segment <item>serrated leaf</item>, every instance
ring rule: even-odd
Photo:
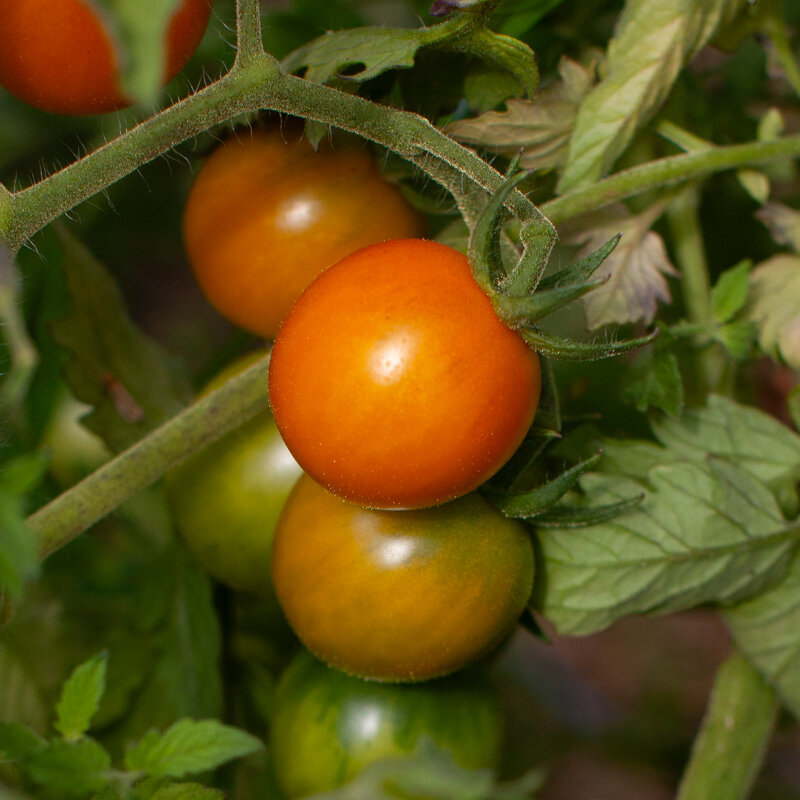
[[[520,168],[542,170],[561,166],[566,158],[568,141],[579,105],[594,81],[594,70],[585,68],[569,58],[562,57],[559,66],[559,79],[542,89],[533,100],[507,99],[506,111],[489,111],[473,119],[460,120],[447,126],[446,131],[452,137],[465,143],[483,146],[497,153],[510,156],[522,149]]]
[[[742,652],[777,692],[784,704],[800,720],[800,555],[796,555],[784,579],[776,586],[748,601],[725,611],[724,617],[735,642]]]
[[[161,787],[154,793],[141,800],[224,800],[225,795],[222,791],[200,785],[196,783],[174,783],[167,786]]]
[[[712,307],[714,318],[717,322],[724,323],[732,319],[746,304],[749,285],[749,279],[752,262],[748,260],[743,260],[720,275],[711,291]]]
[[[16,722],[0,722],[0,762],[9,760],[15,761],[29,757],[39,750],[47,746],[47,742],[30,729]]]
[[[109,783],[110,758],[105,749],[93,739],[85,738],[73,744],[57,739],[25,760],[25,770],[38,783],[72,796],[78,796],[100,791]]]
[[[671,303],[671,295],[665,276],[676,276],[677,272],[670,261],[661,236],[650,229],[656,215],[651,209],[632,217],[625,209],[616,208],[584,219],[579,229],[563,231],[565,241],[583,244],[578,256],[586,256],[616,235],[622,234],[621,241],[595,272],[594,277],[605,280],[605,284],[589,294],[583,299],[588,327],[592,329],[608,324],[643,321],[649,324],[655,318],[659,302]]]
[[[714,332],[714,339],[723,345],[734,359],[743,360],[749,356],[757,337],[757,329],[755,323],[747,320],[742,320],[723,325]]]
[[[65,229],[59,228],[59,239],[63,254],[62,265],[67,277],[73,308],[69,316],[52,325],[53,338],[69,352],[64,375],[78,400],[94,406],[94,411],[83,420],[87,427],[99,435],[115,451],[122,450],[179,411],[191,396],[189,385],[166,354],[131,322],[117,285],[102,265]]]
[[[105,680],[108,654],[104,651],[75,668],[63,686],[60,699],[56,707],[57,716],[54,726],[67,742],[77,741],[88,729],[92,718],[98,709],[105,687]]]
[[[423,47],[443,43],[461,32],[463,25],[457,18],[431,27],[414,30],[379,27],[354,28],[326,33],[299,48],[284,58],[281,65],[290,73],[305,69],[304,78],[310,81],[323,84],[339,77],[345,72],[347,81],[360,82],[371,79],[390,69],[413,67],[417,50]]]
[[[683,65],[707,43],[718,27],[734,17],[744,4],[744,0],[676,0],[667,4],[661,0],[628,0],[607,50],[606,76],[589,94],[579,109],[569,147],[567,163],[559,185],[560,193],[589,184],[606,174],[640,128],[653,116],[669,93]]]
[[[780,357],[792,368],[800,368],[800,256],[784,254],[773,257],[755,267],[750,278],[751,293],[746,315],[757,326],[759,343],[763,350],[775,357]]]
[[[649,472],[646,487],[629,479],[597,475],[587,475],[581,483],[593,505],[622,501],[645,493],[641,505],[611,521],[582,529],[546,530],[539,536],[545,578],[538,586],[537,606],[562,634],[585,634],[604,629],[621,617],[637,613],[668,613],[706,603],[729,604],[756,592],[780,576],[788,564],[797,536],[797,529],[785,521],[771,492],[762,484],[727,461],[709,460],[705,467],[685,462],[656,467]]]
[[[710,456],[728,459],[760,481],[770,485],[798,479],[800,475],[800,437],[773,417],[755,408],[743,405],[722,396],[710,395],[704,408],[686,409],[679,421],[656,415],[650,421],[655,435],[668,451],[678,457],[702,463]]]
[[[800,211],[796,210],[777,202],[766,202],[755,214],[756,218],[766,225],[775,241],[780,244],[790,247],[795,253],[800,254]]]
[[[156,101],[166,70],[165,56],[167,49],[164,45],[169,21],[179,5],[179,0],[95,0],[105,13],[104,18],[110,28],[117,50],[115,62],[121,65],[120,75],[122,87],[127,95],[139,101],[152,104]]]
[[[186,719],[176,723],[163,733],[151,731],[136,745],[125,752],[126,769],[143,772],[152,776],[168,776],[178,778],[212,769],[231,760],[254,752],[263,746],[260,740],[243,731],[224,725],[216,720],[195,721]]]
[[[643,358],[635,362],[629,368],[620,395],[621,399],[634,405],[639,411],[644,412],[651,408],[658,408],[675,417],[679,415],[683,405],[683,386],[678,361],[674,354],[665,349],[657,348],[649,358]]]

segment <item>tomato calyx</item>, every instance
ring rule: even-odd
[[[553,358],[580,361],[612,357],[652,342],[658,335],[658,329],[638,338],[597,342],[587,342],[557,337],[539,328],[535,323],[605,283],[605,279],[593,278],[594,273],[612,252],[621,238],[618,234],[592,253],[546,278],[542,277],[549,258],[553,242],[549,227],[538,216],[522,220],[519,237],[523,249],[513,267],[506,269],[503,256],[510,248],[504,247],[502,225],[505,219],[504,205],[508,195],[528,176],[524,171],[510,176],[496,193],[491,197],[477,221],[470,240],[469,257],[476,281],[491,299],[496,313],[536,351]],[[511,171],[517,167],[512,161]]]

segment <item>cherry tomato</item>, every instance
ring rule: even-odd
[[[316,153],[300,131],[290,126],[283,129],[245,131],[223,143],[208,159],[191,189],[184,215],[184,238],[189,261],[207,298],[222,314],[240,326],[267,338],[273,338],[280,322],[305,287],[323,270],[357,248],[385,240],[422,234],[422,222],[397,189],[382,178],[369,151],[350,142],[324,143]]]
[[[274,603],[270,572],[272,540],[276,523],[284,502],[301,471],[282,441],[271,415],[266,411],[190,458],[167,475],[166,486],[175,525],[186,547],[205,570],[220,581],[236,589],[256,593]],[[221,373],[204,391],[209,392],[262,356],[260,351],[240,360]]]
[[[431,744],[447,752],[463,768],[480,769],[496,767],[499,760],[503,722],[499,700],[491,682],[484,671],[469,670],[429,683],[407,686],[389,685],[363,681],[326,667],[303,650],[295,659],[281,678],[276,691],[271,737],[276,776],[280,787],[289,798],[328,791],[348,782],[367,766],[381,759],[409,756],[418,748]]]
[[[372,511],[339,499],[304,474],[293,489],[279,518],[273,545],[272,572],[276,595],[292,628],[306,647],[327,663],[353,675],[387,681],[418,681],[449,673],[487,653],[509,633],[526,604],[532,587],[534,564],[531,540],[522,523],[503,517],[476,493],[445,505],[417,511]]]
[[[518,335],[497,318],[490,300],[473,279],[466,257],[454,249],[426,240],[398,240],[368,247],[352,254],[321,275],[307,290],[289,313],[275,342],[269,380],[271,406],[284,440],[303,469],[329,490],[353,502],[376,508],[419,508],[445,502],[469,492],[492,476],[512,456],[531,424],[538,403],[541,379],[538,358]]]
[[[24,102],[49,112],[76,115],[99,114],[131,105],[121,88],[118,56],[113,36],[94,5],[87,0],[12,0],[4,4],[2,24],[0,28],[0,84]],[[207,26],[211,11],[211,0],[182,0],[170,20],[166,34],[166,59],[164,84],[178,73],[197,47]]]

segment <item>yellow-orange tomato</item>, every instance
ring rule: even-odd
[[[121,88],[119,64],[113,37],[93,4],[84,0],[11,0],[3,5],[0,29],[0,84],[24,102],[49,112],[75,115],[98,114],[121,108],[131,104]],[[211,11],[211,0],[182,0],[169,21],[166,33],[165,83],[175,76],[196,49],[207,26]]]
[[[322,274],[305,292],[285,320],[274,345],[269,382],[272,411],[285,442],[302,468],[324,487],[350,501],[374,508],[420,508],[446,502],[469,492],[492,476],[514,453],[532,422],[539,399],[541,377],[538,356],[495,313],[490,299],[476,284],[465,256],[450,247],[424,240],[398,240],[368,247],[352,254]]]
[[[300,131],[291,126],[284,131],[276,128],[267,132],[259,130],[241,132],[217,148],[200,171],[190,193],[184,215],[184,237],[188,258],[202,290],[219,312],[238,325],[267,338],[274,337],[280,322],[302,291],[321,271],[351,252],[372,243],[422,234],[422,220],[409,206],[397,188],[383,180],[369,151],[349,143],[323,143],[316,153]]]
[[[273,542],[272,572],[275,591],[289,623],[306,647],[330,665],[357,676],[388,681],[420,681],[454,671],[487,653],[509,633],[526,603],[532,587],[534,561],[530,537],[521,523],[501,516],[481,497],[474,493],[446,505],[415,511],[378,511],[365,509],[337,498],[304,475],[295,485],[281,513]]]

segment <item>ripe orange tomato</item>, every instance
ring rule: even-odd
[[[498,644],[513,628],[531,593],[535,561],[529,534],[520,522],[500,516],[481,496],[473,493],[449,504],[416,511],[374,511],[343,501],[303,474],[291,492],[278,521],[273,544],[272,571],[275,592],[291,627],[309,650],[330,665],[356,676],[386,681],[420,681],[452,672],[482,656]]]
[[[271,548],[275,526],[284,502],[301,471],[282,441],[271,415],[267,410],[189,458],[165,476],[167,495],[175,524],[182,541],[201,567],[218,580],[235,589],[257,594],[277,610],[270,575]],[[235,362],[214,379],[204,390],[204,394],[220,386],[230,377],[251,365],[264,352],[257,352]]]
[[[280,323],[301,292],[321,271],[351,252],[372,243],[423,234],[422,220],[409,206],[397,188],[383,180],[370,153],[348,142],[324,143],[316,153],[298,128],[281,129],[244,131],[217,148],[200,171],[188,197],[183,224],[187,257],[207,298],[224,316],[242,327],[267,338],[273,338]]]
[[[325,666],[302,650],[284,673],[276,689],[270,737],[277,781],[286,796],[294,798],[332,790],[348,782],[375,761],[410,757],[425,744],[447,752],[456,763],[467,769],[485,769],[498,767],[503,729],[502,708],[495,688],[483,670],[472,669],[429,683],[399,686],[362,681]]]
[[[4,4],[0,34],[0,84],[24,102],[49,112],[76,115],[98,114],[121,108],[131,104],[121,88],[118,57],[113,37],[99,13],[88,0],[15,0]],[[175,76],[196,49],[207,26],[211,11],[211,0],[182,0],[170,20],[166,35],[166,58],[164,84]]]
[[[474,280],[466,257],[452,248],[426,240],[398,240],[368,247],[348,256],[317,278],[291,310],[275,341],[269,379],[271,408],[286,444],[304,470],[326,488],[350,501],[374,508],[421,508],[445,502],[471,491],[494,474],[516,450],[533,420],[539,397],[541,378],[538,357],[494,312],[491,301]]]

